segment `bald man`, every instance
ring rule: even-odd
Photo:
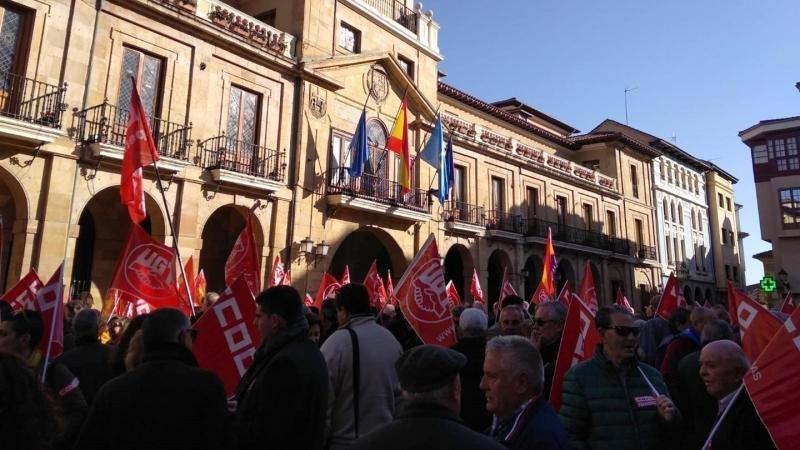
[[[744,389],[738,391],[744,376],[749,368],[750,364],[741,347],[732,341],[721,340],[707,344],[702,350],[700,356],[700,373],[708,393],[718,401],[717,422],[727,407],[729,409],[712,438],[710,449],[744,450],[749,449],[776,449],[766,429],[759,418],[749,397]]]

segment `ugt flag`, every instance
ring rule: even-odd
[[[43,324],[43,333],[40,342],[40,350],[43,356],[52,359],[62,354],[63,350],[64,335],[63,296],[64,289],[63,280],[63,262],[50,278],[45,286],[37,291],[35,303],[35,310],[40,312]]]
[[[570,368],[577,364],[590,358],[595,348],[600,342],[600,336],[595,326],[593,313],[580,301],[571,301],[567,314],[555,366],[549,401],[555,411],[560,410],[564,377]]]

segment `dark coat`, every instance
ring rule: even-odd
[[[501,450],[503,446],[495,442],[488,437],[469,429],[457,416],[454,412],[444,406],[432,403],[410,402],[403,405],[394,421],[378,428],[354,442],[348,449],[356,450],[369,449],[394,450],[403,450],[456,449],[461,450],[496,449]]]
[[[544,377],[544,383],[543,396],[545,399],[549,399],[556,362],[561,339],[559,339],[547,345],[543,345],[540,351],[543,363]]]
[[[678,365],[678,379],[676,387],[671,393],[676,406],[680,410],[684,420],[683,448],[690,449],[698,449],[702,446],[716,419],[718,404],[717,400],[708,393],[699,373],[700,365],[699,361],[700,351],[696,351],[684,357]]]
[[[678,382],[678,366],[682,358],[693,352],[700,350],[701,346],[699,333],[695,329],[690,327],[683,332],[675,336],[666,349],[662,363],[660,367],[660,371],[670,392],[674,391]]]
[[[328,369],[319,348],[307,338],[307,326],[283,338],[275,338],[258,349],[252,365],[245,374],[236,390],[237,407],[237,431],[242,449],[268,448],[283,449],[321,449],[324,443],[324,434],[328,397]]]
[[[215,374],[198,368],[195,358],[187,348],[178,344],[164,344],[145,353],[141,364],[136,369],[106,383],[97,393],[88,418],[82,430],[75,448],[105,450],[126,449],[228,449],[230,444],[226,400],[223,384]]]
[[[747,392],[743,390],[736,399],[712,439],[710,450],[770,450],[776,448],[758,415]]]
[[[566,431],[558,416],[542,396],[520,413],[520,421],[515,431],[514,427],[501,441],[507,448],[514,450],[526,450],[530,449],[543,450],[555,450],[570,449],[569,439]]]
[[[602,346],[598,346],[592,359],[579,363],[568,371],[564,379],[560,417],[566,428],[575,449],[644,450],[669,448],[675,425],[669,426],[661,421],[656,408],[653,393],[636,366],[641,368],[660,394],[667,394],[667,390],[660,373],[652,367],[635,361],[625,368],[617,368],[604,354]]]
[[[461,379],[461,418],[468,427],[475,431],[481,432],[487,428],[491,421],[491,415],[486,409],[486,400],[485,393],[480,388],[480,383],[483,376],[483,369],[486,341],[485,337],[464,337],[451,348],[461,353],[467,358],[467,363],[460,373]]]
[[[110,360],[114,347],[102,344],[96,339],[77,339],[74,348],[66,352],[56,360],[65,365],[80,381],[80,389],[89,405],[91,405],[96,393],[102,385],[113,377],[113,372]]]

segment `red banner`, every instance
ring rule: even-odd
[[[229,255],[224,268],[226,285],[230,286],[240,275],[244,277],[251,291],[256,295],[261,292],[260,273],[260,267],[252,225],[252,217],[248,212],[248,217],[244,228],[240,233]]]
[[[340,284],[343,285],[348,284],[351,282],[350,277],[349,266],[345,265],[342,276],[341,277]]]
[[[633,308],[628,300],[623,294],[621,290],[622,289],[618,289],[616,296],[616,304],[628,310],[631,314],[635,314],[634,308]]]
[[[430,235],[415,257],[398,283],[396,289],[397,298],[400,308],[409,324],[424,343],[449,347],[456,343],[455,331],[449,308],[450,302],[448,298],[437,245],[434,235]]]
[[[788,315],[792,314],[795,308],[795,306],[791,292],[789,292],[786,296],[781,306],[780,311]]]
[[[252,293],[244,277],[240,275],[221,295],[217,302],[205,312],[193,327],[198,332],[193,347],[193,352],[200,366],[213,372],[222,380],[228,396],[232,395],[243,374],[252,363],[255,352],[261,343],[261,339],[254,321],[257,307]]]
[[[61,355],[63,351],[64,333],[64,303],[63,266],[63,262],[45,285],[36,293],[35,310],[40,312],[43,324],[43,331],[39,347],[43,358],[49,355],[51,360]]]
[[[309,295],[311,294],[306,293],[305,296],[304,300],[304,304],[309,307],[314,306],[314,299]]]
[[[282,285],[285,277],[285,271],[283,263],[282,264],[280,254],[276,255],[272,266],[272,270],[270,280],[270,286],[277,286]]]
[[[678,293],[679,289],[677,279],[673,272],[670,276],[667,282],[663,293],[655,313],[666,320],[669,320],[669,314],[679,306]]]
[[[549,401],[555,411],[560,410],[564,376],[571,367],[592,357],[595,348],[600,342],[600,337],[594,322],[594,314],[580,301],[571,301],[567,314],[565,322],[558,354],[556,359],[550,397]]]
[[[800,438],[800,429],[797,425],[797,409],[800,402],[800,308],[794,311],[787,321],[783,324],[744,377],[744,384],[762,421],[767,428],[776,446],[782,449],[796,448]]]
[[[321,309],[323,301],[327,298],[334,297],[336,292],[342,285],[331,275],[325,272],[321,281],[314,300],[313,305]]]
[[[473,274],[471,282],[470,291],[474,301],[483,302],[485,303],[483,291],[482,291],[476,269],[473,269]]]
[[[378,272],[376,263],[374,260],[363,282],[369,293],[370,300],[370,304],[379,311],[382,309],[387,299],[385,288],[383,284],[383,281]]]
[[[390,269],[387,273],[386,287],[388,299],[388,303],[393,305],[397,305],[396,299],[394,295],[394,289],[393,282]]]
[[[502,301],[505,297],[511,295],[518,296],[518,295],[512,284],[508,279],[508,272],[507,268],[504,268],[503,276],[501,286],[501,291],[499,296],[498,301]]]
[[[193,256],[190,256],[184,267],[184,272],[189,283],[184,283],[183,277],[182,273],[179,277],[177,284],[177,288],[181,299],[180,308],[187,316],[191,316],[191,304],[197,304],[197,300],[193,297],[196,295],[193,288],[195,282]],[[187,284],[188,284],[190,291],[188,294],[186,288]]]
[[[750,361],[755,361],[777,332],[781,325],[781,321],[774,316],[764,307],[737,289],[730,286],[728,288],[733,290],[733,299],[735,303],[736,315],[736,319],[739,325],[739,329],[741,337],[742,347],[745,353]]]
[[[34,309],[34,305],[36,294],[43,285],[35,270],[31,269],[28,273],[0,298],[0,300],[9,303],[13,310]]]
[[[530,299],[530,303],[539,304],[548,302],[552,302],[553,300],[549,295],[546,288],[542,282],[540,282],[536,290],[533,295]]]
[[[584,274],[579,287],[578,295],[594,316],[598,309],[598,304],[593,276],[590,263],[586,261]]]
[[[120,194],[122,204],[126,205],[131,219],[136,225],[146,219],[146,214],[142,169],[159,159],[147,116],[139,96],[137,88],[133,79],[131,78],[132,88],[129,105],[128,120],[122,166],[121,171]]]
[[[175,254],[173,249],[157,242],[137,224],[132,225],[116,268],[114,277],[109,290],[119,290],[122,301],[133,301],[140,298],[155,308],[169,307],[179,308],[179,299],[176,287],[175,264]]]
[[[202,268],[195,279],[194,287],[193,287],[195,294],[194,300],[196,306],[200,306],[204,303],[207,290],[207,283],[204,272]]]
[[[556,301],[563,304],[564,306],[569,307],[574,294],[571,289],[571,284],[569,280],[567,280],[562,288],[560,293]]]
[[[460,296],[452,281],[452,280],[447,282],[446,287],[446,291],[449,299],[451,303],[451,308],[456,306],[461,305],[461,301]]]

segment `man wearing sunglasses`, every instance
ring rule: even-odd
[[[562,333],[567,312],[566,308],[562,303],[552,302],[547,302],[537,306],[534,319],[532,332],[530,337],[533,344],[540,352],[543,361],[545,378],[543,394],[544,398],[549,398],[555,364],[561,340]]]
[[[671,439],[675,438],[680,414],[667,395],[667,389],[659,372],[652,367],[641,363],[636,359],[639,331],[630,312],[616,305],[600,307],[594,319],[601,339],[601,344],[596,348],[592,359],[574,366],[566,375],[564,380],[560,416],[567,429],[574,447],[578,449],[652,449],[669,448]]]

